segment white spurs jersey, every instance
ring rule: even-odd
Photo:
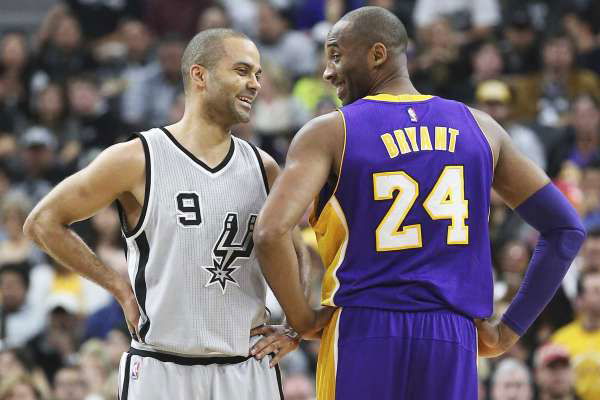
[[[233,137],[228,154],[218,167],[211,168],[192,155],[165,129],[156,129],[140,133],[146,156],[146,180],[145,199],[140,221],[134,229],[124,233],[127,245],[128,272],[140,309],[140,340],[132,343],[138,349],[180,354],[185,356],[236,355],[248,356],[249,347],[249,331],[267,320],[265,305],[266,287],[253,247],[252,234],[257,217],[267,197],[267,184],[265,170],[256,148],[243,140]]]

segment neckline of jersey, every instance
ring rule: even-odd
[[[409,94],[394,95],[392,94],[383,93],[364,97],[363,99],[367,100],[371,100],[389,102],[419,102],[429,100],[435,97],[431,95],[427,95],[417,94],[419,95]]]
[[[181,144],[172,134],[167,128],[161,126],[161,129],[174,145],[184,153],[192,161],[197,164],[204,169],[213,174],[218,172],[228,165],[234,154],[235,144],[234,140],[232,135],[228,152],[222,161],[218,165],[213,168],[210,167],[205,163],[199,159]]]

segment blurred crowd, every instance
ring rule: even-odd
[[[309,119],[340,106],[334,92],[321,78],[324,67],[322,49],[328,30],[345,12],[365,4],[390,8],[406,25],[411,39],[408,51],[410,73],[419,91],[462,101],[490,113],[507,131],[521,151],[548,174],[577,209],[588,231],[588,238],[554,299],[519,343],[499,360],[479,360],[480,399],[505,400],[600,399],[600,22],[600,2],[590,0],[176,0],[61,0],[54,3],[34,30],[0,25],[0,400],[77,400],[116,399],[118,360],[130,341],[120,308],[107,292],[49,259],[22,235],[22,226],[27,213],[56,183],[87,165],[103,148],[127,139],[131,133],[171,123],[181,118],[184,104],[179,62],[187,41],[199,30],[228,26],[248,34],[261,51],[263,72],[262,89],[254,105],[251,123],[235,127],[235,134],[259,145],[283,164],[292,135]],[[517,291],[536,242],[536,233],[494,195],[489,216],[495,275],[495,317],[499,317]],[[106,264],[127,275],[118,219],[115,209],[109,207],[90,219],[73,226]],[[314,376],[318,342],[305,342],[283,361],[284,391],[287,400],[314,399]],[[316,304],[322,268],[309,229],[304,233],[312,255]]]

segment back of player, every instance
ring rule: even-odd
[[[492,284],[488,226],[489,200],[493,176],[493,159],[489,144],[468,108],[460,103],[436,97],[420,95],[396,96],[381,94],[364,98],[342,108],[346,134],[342,166],[336,186],[326,187],[317,199],[312,223],[316,231],[322,258],[327,269],[323,282],[322,305],[341,307],[333,317],[338,321],[322,335],[332,352],[320,354],[318,376],[322,398],[387,398],[452,399],[476,398],[476,393],[464,393],[476,387],[476,334],[472,318],[485,318],[492,313]]]

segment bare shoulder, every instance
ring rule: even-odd
[[[344,129],[344,119],[341,111],[334,111],[314,118],[305,124],[298,133],[295,138],[298,138],[302,140],[307,140],[307,138],[315,139],[321,143],[333,139],[337,136],[336,133],[343,135]]]
[[[258,152],[264,167],[267,178],[269,188],[272,188],[275,180],[281,171],[279,166],[273,157],[263,150],[257,147]]]
[[[494,159],[494,166],[497,162],[501,151],[503,141],[510,139],[504,128],[487,113],[483,111],[470,107],[468,107],[476,121],[491,147]]]

